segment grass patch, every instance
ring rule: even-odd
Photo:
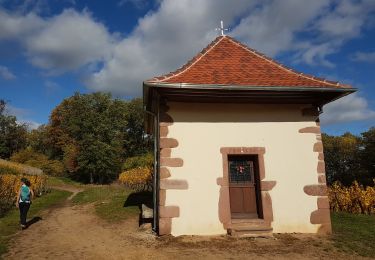
[[[353,214],[340,212],[341,213],[332,213],[331,215],[333,231],[333,235],[334,245],[338,248],[346,252],[350,253],[354,252],[362,256],[375,257],[375,217],[370,215]]]
[[[49,176],[47,182],[49,186],[55,186],[70,185],[78,187],[83,185],[80,183],[65,177],[55,177]]]
[[[138,206],[132,206],[124,207],[124,204],[128,197],[132,192],[122,186],[110,185],[102,186],[89,187],[84,190],[76,195],[73,199],[73,203],[79,204],[94,203],[95,207],[95,211],[98,216],[107,221],[115,223],[138,215],[139,211]]]
[[[8,241],[9,241],[11,235],[15,234],[16,232],[20,230],[19,223],[19,213],[18,209],[14,207],[13,209],[8,212],[4,217],[0,218],[0,258],[1,260],[1,255],[7,252]],[[44,195],[34,200],[30,208],[28,215],[28,220],[38,216],[42,210],[46,209],[51,206],[58,204],[60,202],[65,200],[71,193],[67,191],[53,190],[51,192]]]

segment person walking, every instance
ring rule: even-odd
[[[22,178],[21,180],[21,184],[22,184],[18,192],[17,197],[16,203],[16,207],[18,207],[20,212],[20,220],[21,228],[23,229],[27,228],[27,222],[26,222],[28,210],[29,210],[34,194],[31,188],[30,187],[30,182],[27,178]]]

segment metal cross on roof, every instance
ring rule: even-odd
[[[220,28],[216,28],[216,30],[220,30],[221,31],[221,35],[224,36],[224,34],[225,36],[224,31],[228,31],[229,29],[228,28],[224,28],[222,19],[221,21],[221,25]]]

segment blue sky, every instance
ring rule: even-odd
[[[76,92],[87,93],[95,91],[111,92],[113,96],[126,99],[141,96],[143,80],[178,68],[218,36],[215,29],[223,19],[229,35],[288,66],[302,72],[349,84],[358,89],[358,92],[326,106],[322,118],[323,131],[336,135],[348,131],[358,134],[375,125],[375,0],[304,0],[267,1],[255,0],[201,0],[157,0],[153,1],[139,0],[88,1],[72,0],[0,0],[0,98],[9,101],[9,113],[16,115],[20,121],[29,123],[31,128],[48,122],[51,110],[63,100]]]

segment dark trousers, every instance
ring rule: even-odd
[[[26,225],[27,214],[30,207],[30,203],[21,202],[19,203],[20,219],[21,225]]]

